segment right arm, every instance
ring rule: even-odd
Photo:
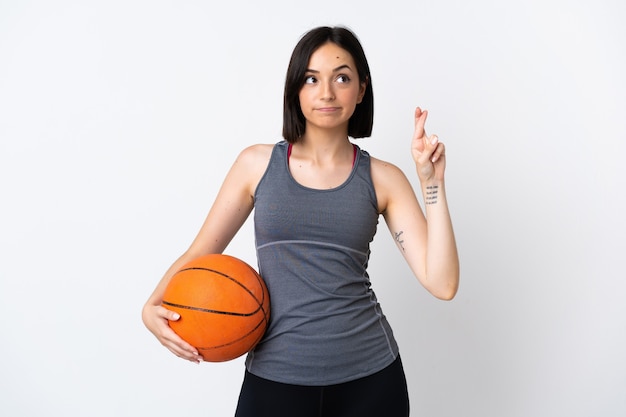
[[[195,362],[201,362],[201,357],[196,348],[184,341],[169,327],[168,320],[175,320],[179,318],[176,313],[161,306],[163,294],[171,278],[184,264],[203,255],[213,253],[222,253],[250,214],[254,206],[254,191],[267,167],[272,149],[272,145],[254,145],[243,150],[233,164],[227,175],[203,224],[190,246],[170,267],[159,282],[142,309],[142,319],[145,325],[167,349],[179,357]]]

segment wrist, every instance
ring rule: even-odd
[[[425,181],[421,183],[422,192],[425,206],[432,206],[438,204],[444,197],[444,191],[445,185],[443,180],[434,180]]]

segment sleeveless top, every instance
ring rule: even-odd
[[[260,377],[278,382],[302,385],[327,385],[341,383],[373,374],[391,364],[398,355],[398,347],[390,327],[371,288],[367,268],[370,252],[369,246],[376,232],[379,217],[376,197],[371,177],[369,153],[355,146],[357,153],[350,176],[341,186],[326,190],[308,188],[299,184],[291,175],[288,165],[288,142],[282,141],[274,146],[269,164],[255,191],[254,225],[259,273],[264,278],[271,296],[270,322],[264,337],[246,358],[247,371]]]

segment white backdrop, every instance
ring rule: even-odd
[[[462,265],[461,289],[453,302],[435,301],[411,276],[382,221],[374,245],[370,271],[374,287],[399,340],[415,416],[626,416],[626,285],[623,264],[625,196],[626,7],[622,1],[388,1],[371,4],[361,1],[228,1],[214,7],[209,1],[120,0],[100,1],[0,1],[0,414],[8,416],[232,416],[243,374],[243,361],[195,365],[179,360],[162,347],[142,325],[139,310],[163,273],[194,237],[230,164],[241,149],[256,142],[272,143],[280,139],[283,79],[292,49],[302,33],[317,25],[347,25],[359,35],[370,61],[377,108],[373,136],[358,143],[365,149],[400,166],[418,186],[409,154],[413,108],[418,105],[431,110],[427,127],[448,145],[447,185]],[[226,251],[255,265],[253,232],[248,222]]]

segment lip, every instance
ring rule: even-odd
[[[316,109],[317,111],[325,113],[331,113],[340,110],[340,108],[338,107],[321,107]]]

